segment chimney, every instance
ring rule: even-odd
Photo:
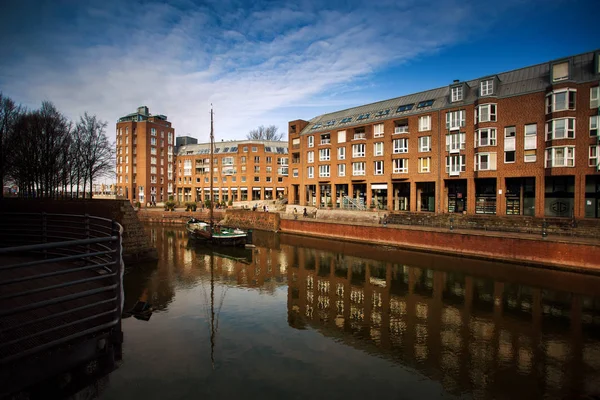
[[[458,83],[461,81],[459,79],[455,79],[454,81],[453,79],[453,83]]]

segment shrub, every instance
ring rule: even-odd
[[[194,202],[189,202],[185,203],[186,208],[185,211],[196,211],[197,207],[196,203]]]
[[[229,199],[228,205],[231,206],[233,206],[233,199]]]
[[[141,207],[141,203],[138,201],[135,202],[135,207],[139,209]]]
[[[175,202],[173,201],[168,201],[166,202],[165,203],[165,211],[174,211],[175,207]]]

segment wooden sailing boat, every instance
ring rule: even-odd
[[[214,224],[213,213],[213,195],[213,174],[214,134],[213,111],[211,106],[210,153],[210,159],[209,163],[210,169],[210,193],[209,222],[199,220],[192,218],[185,224],[190,238],[204,241],[213,245],[224,246],[245,246],[246,243],[249,243],[249,237],[248,232],[237,228],[231,228],[221,227]]]

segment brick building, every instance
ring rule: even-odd
[[[117,194],[133,202],[138,201],[143,204],[153,201],[158,202],[166,201],[173,192],[174,188],[174,173],[173,169],[174,161],[174,130],[165,115],[150,115],[147,107],[143,106],[138,108],[136,112],[120,118],[117,123],[116,142],[116,158],[117,182],[116,186]]]
[[[297,120],[288,123],[291,173],[288,179],[290,203],[320,207],[367,208],[420,212],[575,217],[600,218],[600,175],[598,171],[598,143],[600,62],[600,50],[467,81],[454,81],[448,86],[318,116],[309,121]]]
[[[288,143],[282,141],[242,140],[236,141],[218,142],[214,144],[213,161],[213,198],[215,202],[271,200],[287,196],[288,156]],[[176,166],[176,200],[180,202],[199,202],[210,199],[210,143],[189,144],[178,147]]]

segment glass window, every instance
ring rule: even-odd
[[[337,152],[337,156],[338,160],[344,160],[345,158],[345,147],[338,147]]]
[[[461,86],[457,86],[459,87],[455,87],[451,88],[451,100],[452,102],[461,101],[463,98],[463,87]]]
[[[427,152],[431,151],[431,136],[421,136],[423,137],[419,137],[419,152]]]
[[[480,96],[485,96],[492,95],[493,93],[493,79],[489,79],[487,80],[481,81],[480,86]]]
[[[375,142],[374,145],[374,156],[382,156],[384,152],[384,143],[382,142]]]
[[[384,171],[384,162],[381,160],[374,162],[374,175],[383,175]]]
[[[427,115],[429,116],[423,116],[419,117],[419,131],[427,131],[431,130],[431,116]]]
[[[395,154],[404,153],[408,153],[408,140],[407,138],[403,138],[401,139],[394,139],[393,142],[393,153]]]

